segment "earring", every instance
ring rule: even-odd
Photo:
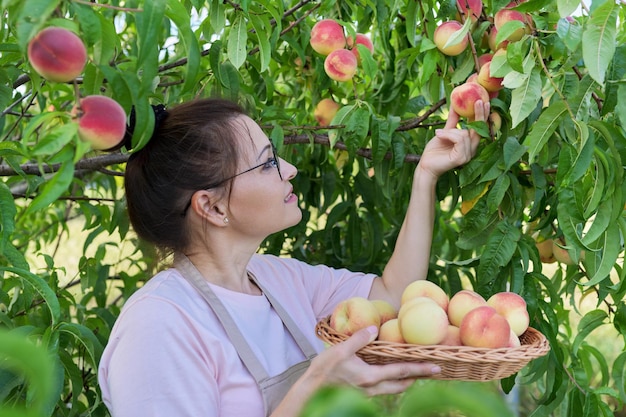
[[[227,224],[229,223],[229,220],[226,216],[223,220],[224,223]]]

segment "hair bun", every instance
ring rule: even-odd
[[[133,106],[130,113],[128,126],[127,124],[126,129],[125,135],[121,143],[128,151],[132,150],[132,138],[134,131],[136,123],[136,116],[135,107]],[[151,136],[157,131],[161,124],[165,119],[168,115],[166,108],[162,103],[157,105],[151,105],[154,114],[155,120],[153,132]]]

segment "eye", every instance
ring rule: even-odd
[[[264,169],[272,169],[277,168],[278,164],[276,158],[272,157],[267,160],[267,161],[263,166]]]

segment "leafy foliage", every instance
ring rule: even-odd
[[[412,173],[426,142],[445,121],[450,91],[476,70],[476,55],[485,49],[490,16],[509,2],[502,0],[485,0],[483,15],[475,26],[464,25],[473,46],[455,58],[440,54],[431,38],[439,22],[456,18],[455,2],[412,1],[214,0],[106,0],[96,3],[80,0],[4,0],[0,38],[0,175],[0,320],[3,331],[0,336],[0,400],[10,408],[41,407],[43,415],[109,415],[101,401],[96,379],[97,363],[122,304],[159,266],[155,252],[136,239],[126,218],[122,178],[127,152],[96,153],[77,138],[72,109],[81,95],[104,94],[117,100],[129,114],[134,106],[137,123],[132,141],[136,150],[148,143],[155,122],[150,104],[174,105],[197,96],[219,95],[240,101],[259,120],[284,158],[300,168],[293,182],[305,215],[302,224],[266,240],[261,250],[318,263],[380,273],[392,250],[408,201]],[[626,283],[623,263],[626,232],[624,164],[626,157],[626,55],[623,2],[596,0],[591,2],[530,0],[516,7],[532,16],[534,30],[491,61],[493,74],[504,78],[505,87],[491,105],[504,119],[500,131],[473,124],[485,136],[474,160],[441,179],[429,278],[453,293],[469,285],[485,296],[508,288],[527,299],[533,326],[546,335],[552,348],[550,355],[532,362],[517,378],[500,381],[505,391],[521,385],[530,405],[522,412],[534,416],[607,416],[626,404]],[[79,32],[90,57],[83,75],[72,84],[47,83],[30,66],[25,51],[30,38],[48,24]],[[376,46],[373,54],[361,47],[362,63],[354,80],[342,84],[329,79],[323,71],[323,58],[308,45],[311,27],[320,18],[334,18],[343,23],[348,34],[368,33]],[[10,351],[15,334],[40,344],[52,358],[51,372],[39,367],[43,388],[36,388],[23,352]],[[535,237],[561,238],[574,264],[542,264],[533,241]],[[330,127],[318,127],[312,114],[317,101],[330,96],[343,106]],[[418,398],[435,398],[437,393],[407,395],[410,408],[427,407]],[[47,391],[43,406],[33,389]],[[460,203],[471,201],[471,209],[461,214]],[[15,358],[18,367],[6,367],[6,358]],[[462,392],[456,397],[441,391],[453,401],[463,402]]]

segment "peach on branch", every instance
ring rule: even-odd
[[[526,302],[519,294],[512,292],[499,292],[494,294],[487,300],[487,304],[495,309],[497,313],[503,316],[508,322],[515,335],[519,336],[525,332],[529,325],[530,320]]]
[[[510,325],[504,317],[497,313],[493,307],[487,305],[476,308],[468,312],[461,322],[460,329],[460,336],[462,343],[466,346],[492,348],[497,348],[508,347],[510,343],[511,331]]]
[[[344,49],[339,49],[331,52],[326,58],[324,64],[324,68],[327,75],[333,80],[343,82],[351,80],[356,72],[358,63],[356,57],[350,50]]]
[[[59,27],[48,27],[36,34],[30,41],[28,45],[27,52],[28,58],[30,63],[37,73],[47,80],[55,82],[68,82],[73,80],[82,73],[87,59],[87,52],[84,44],[80,37],[73,32],[67,29]]]
[[[350,49],[357,59],[357,62],[360,64],[361,60],[357,45],[364,45],[373,55],[374,49],[373,44],[369,37],[361,33],[357,33],[354,40],[351,38],[348,39],[348,45]]]
[[[376,299],[378,300],[370,300],[374,305],[379,313],[381,325],[386,322],[392,319],[397,318],[398,312],[388,301],[382,300]]]
[[[380,327],[380,316],[377,309],[371,301],[363,297],[352,297],[338,303],[331,315],[329,324],[331,328],[341,334],[350,336],[358,330],[372,326]]]
[[[399,325],[399,319],[395,318],[385,322],[381,325],[377,339],[381,341],[385,341],[397,343],[406,343],[401,333]]]
[[[463,319],[468,313],[470,311],[478,307],[487,305],[486,300],[479,294],[471,290],[466,289],[458,292],[451,297],[448,306],[448,315],[450,323],[458,327],[460,326]]]
[[[450,98],[450,107],[457,112],[460,116],[472,119],[475,118],[474,105],[479,99],[485,103],[490,99],[488,91],[478,83],[470,82],[466,82],[454,88],[451,93]]]
[[[317,104],[314,110],[314,116],[316,120],[320,126],[328,126],[340,108],[339,104],[333,100],[329,98],[324,98]]]
[[[115,147],[123,140],[126,130],[126,114],[121,105],[111,98],[100,95],[90,95],[79,100],[79,105],[73,111],[78,120],[78,134],[80,139],[91,144],[92,148],[98,150],[107,150]]]
[[[481,67],[477,77],[477,82],[482,86],[490,93],[500,91],[503,87],[502,82],[504,78],[497,77],[493,77],[490,72],[491,62],[487,62]]]
[[[466,48],[469,42],[468,37],[464,36],[460,41],[460,42],[446,47],[448,40],[458,31],[462,29],[463,25],[457,21],[452,20],[443,23],[436,28],[433,35],[433,41],[439,50],[444,54],[450,56],[456,56],[462,53]]]
[[[411,305],[398,319],[401,333],[404,339],[407,343],[423,345],[436,345],[445,339],[448,329],[448,318],[445,311],[435,302],[419,302]]]
[[[311,31],[310,44],[314,50],[322,55],[326,56],[335,50],[345,48],[346,44],[346,40],[343,27],[336,21],[332,19],[325,19],[317,22],[313,27]]]
[[[490,49],[494,52],[495,52],[501,49],[505,49],[507,46],[509,42],[508,40],[502,40],[500,43],[496,44],[496,41],[498,30],[495,26],[493,26],[489,29],[488,36],[488,44]]]
[[[538,251],[539,256],[541,263],[552,263],[556,262],[556,258],[554,257],[553,246],[553,240],[549,238],[546,238],[536,233],[532,236],[535,241],[535,245]]]
[[[517,21],[521,22],[523,26],[517,29],[508,36],[506,40],[513,42],[520,40],[524,35],[530,33],[530,25],[529,27],[530,17],[526,14],[522,13],[516,10],[506,9],[506,8],[498,11],[494,16],[494,21],[495,27],[498,31],[506,24],[510,22]]]
[[[567,250],[565,241],[560,238],[552,241],[552,247],[553,255],[556,261],[563,264],[568,265],[575,265],[577,264],[570,255]]]
[[[457,6],[464,19],[470,18],[475,24],[482,13],[483,5],[482,0],[457,0]]]
[[[491,126],[493,134],[494,133],[498,132],[501,130],[502,124],[502,118],[500,114],[494,111],[493,110],[490,114],[489,118],[489,122]]]
[[[409,284],[402,293],[401,300],[401,304],[405,304],[410,300],[417,297],[428,297],[435,301],[445,312],[448,306],[449,298],[446,292],[436,284],[430,281],[424,280],[418,280]]]
[[[479,55],[477,59],[478,61],[478,65],[480,69],[486,63],[491,61],[493,57],[493,54],[491,53],[486,53]]]

